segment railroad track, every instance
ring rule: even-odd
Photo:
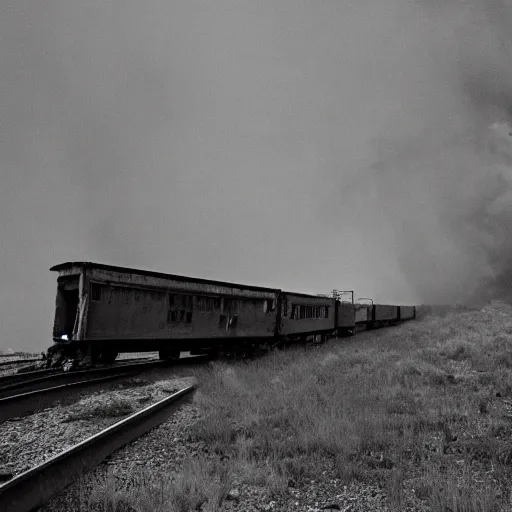
[[[0,389],[5,386],[16,383],[30,380],[48,375],[64,373],[62,369],[52,368],[43,369],[28,371],[19,371],[15,374],[0,377]],[[131,359],[125,359],[117,361],[112,365],[93,368],[88,370],[108,368],[114,368],[122,365],[129,364],[156,362],[161,360],[154,358],[133,358]],[[76,369],[69,373],[76,373]],[[85,370],[78,370],[81,371],[87,371]]]
[[[29,382],[19,383],[0,388],[0,422],[35,412],[51,406],[58,400],[68,399],[84,390],[93,391],[100,389],[108,383],[134,376],[144,371],[159,368],[183,366],[189,364],[200,364],[208,359],[203,356],[196,356],[183,358],[174,362],[154,360],[150,362],[133,364],[120,365],[113,368],[106,368],[76,372],[61,373],[35,379]]]
[[[43,360],[40,358],[34,358],[30,359],[22,359],[7,361],[0,361],[0,367],[2,367],[10,365],[15,365],[32,363],[37,362]]]
[[[53,384],[62,384],[97,378],[101,376],[111,375],[131,371],[144,370],[150,368],[180,363],[187,359],[184,358],[173,362],[152,359],[143,362],[129,363],[121,363],[105,367],[65,372],[61,370],[51,369],[46,369],[23,373],[19,373],[0,378],[0,398],[12,395],[14,390],[18,393],[26,392],[51,386]]]
[[[59,493],[68,485],[77,479],[85,471],[92,469],[108,456],[121,447],[145,433],[166,420],[177,407],[186,401],[191,399],[196,386],[192,385],[120,421],[57,455],[43,463],[17,476],[0,486],[0,510],[14,512],[28,512],[42,506]]]

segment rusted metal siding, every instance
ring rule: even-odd
[[[330,298],[289,293],[290,292],[282,292],[282,300],[288,303],[287,311],[282,311],[280,325],[279,333],[285,336],[297,334],[304,334],[323,331],[333,331],[335,328],[335,299]],[[300,318],[300,306],[306,307],[321,308],[327,307],[327,318]]]
[[[337,328],[351,328],[355,326],[355,312],[356,310],[354,304],[339,303],[338,307]]]
[[[402,320],[406,320],[413,319],[415,315],[414,314],[414,306],[400,306],[400,319]]]
[[[374,305],[374,316],[373,321],[385,321],[396,320],[398,317],[398,307],[390,305]]]
[[[90,292],[89,310],[86,335],[86,339],[189,339],[212,338],[265,337],[274,335],[277,312],[277,293],[217,287],[195,283],[179,283],[179,287],[173,288],[173,282],[164,282],[143,276],[142,279],[120,279],[124,276],[102,275],[97,272],[91,272],[89,283],[101,288],[99,301],[95,301]],[[211,307],[204,307],[207,301]],[[178,307],[173,302],[179,302]]]

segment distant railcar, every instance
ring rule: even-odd
[[[371,322],[373,307],[374,306],[365,304],[354,304],[355,312],[355,321],[356,325],[365,325],[370,320]]]
[[[416,316],[416,310],[415,306],[399,306],[399,319],[402,321],[410,320],[415,318]]]
[[[341,302],[338,301],[337,304],[336,327],[336,334],[342,336],[351,335],[355,334],[356,330],[356,315],[357,309],[355,305],[351,303]]]
[[[321,338],[335,331],[336,301],[334,298],[304,294],[287,292],[281,291],[281,309],[280,322],[278,334],[286,338],[302,337],[316,335]]]
[[[374,304],[372,310],[372,315],[370,325],[372,327],[381,327],[385,325],[391,325],[398,322],[399,318],[398,314],[399,310],[398,306],[392,306],[385,304]]]

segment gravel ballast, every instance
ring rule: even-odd
[[[16,475],[35,466],[125,417],[166,397],[191,383],[191,379],[183,378],[166,380],[148,384],[134,377],[116,385],[114,389],[108,392],[96,392],[75,403],[65,406],[59,405],[22,418],[13,418],[0,425],[0,473]]]

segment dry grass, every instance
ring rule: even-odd
[[[217,365],[213,370],[198,372],[198,381],[204,383],[197,397],[205,412],[205,419],[195,426],[191,436],[209,442],[218,454],[227,454],[245,480],[258,482],[285,493],[290,480],[301,482],[302,477],[317,478],[315,459],[330,459],[338,477],[344,480],[377,481],[385,484],[396,506],[403,502],[405,487],[417,485],[424,500],[435,510],[501,510],[510,493],[509,480],[512,475],[512,420],[506,417],[506,399],[512,395],[512,308],[503,304],[494,304],[479,311],[458,309],[395,328],[362,334],[348,341],[331,342],[320,348],[299,348],[272,355],[247,365]]]
[[[206,512],[216,512],[219,508],[229,489],[231,475],[225,466],[219,464],[215,461],[209,461],[201,459],[195,459],[185,465],[180,475],[164,474],[158,474],[148,471],[134,470],[129,479],[121,484],[115,480],[112,471],[108,473],[106,478],[97,482],[92,493],[89,497],[82,496],[81,503],[81,510],[94,510],[100,512],[188,512],[192,510],[200,510]]]
[[[276,495],[287,494],[290,485],[298,487],[307,479],[322,479],[319,469],[328,466],[334,475],[345,482],[372,482],[385,486],[392,509],[400,510],[412,494],[431,511],[488,512],[509,509],[512,475],[512,307],[497,302],[480,310],[456,308],[436,316],[426,311],[421,320],[396,327],[362,334],[347,340],[332,341],[320,347],[299,347],[272,354],[250,363],[216,364],[196,373],[201,385],[197,398],[205,418],[191,428],[190,438],[207,442],[217,457],[208,480],[225,482],[223,460],[228,459],[237,481],[267,487]],[[182,477],[183,487],[208,478],[186,469]],[[214,504],[222,495],[218,488],[208,489],[202,484],[203,499]]]

